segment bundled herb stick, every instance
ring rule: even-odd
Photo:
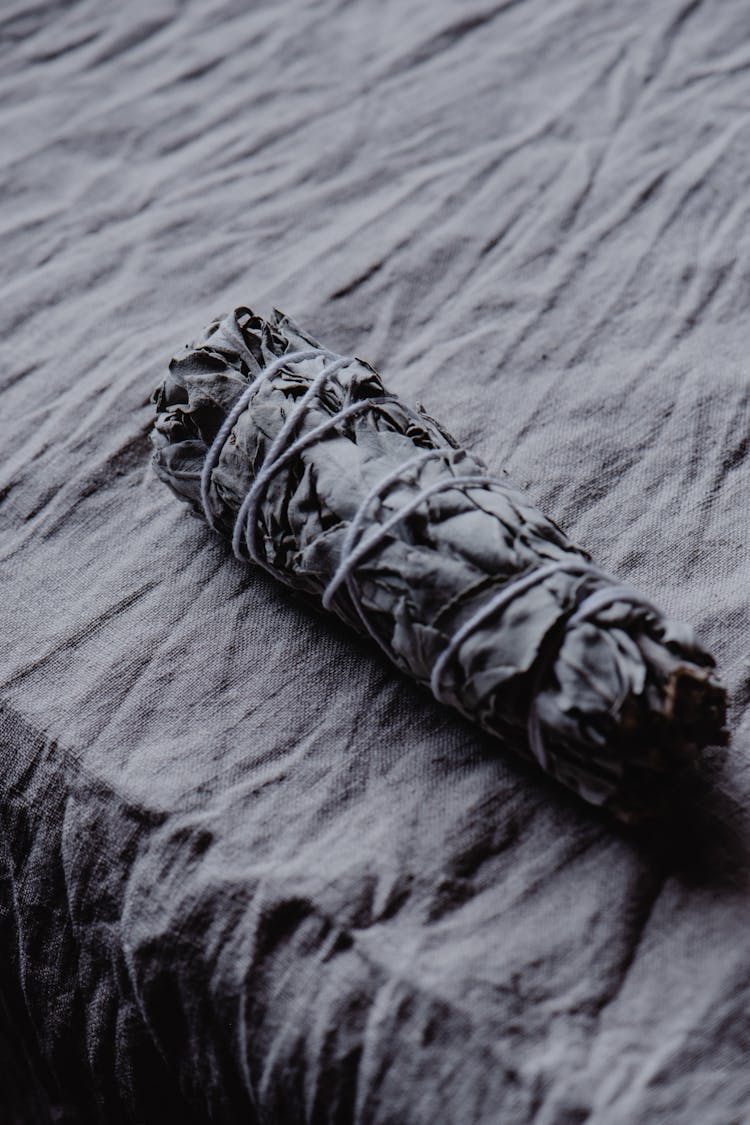
[[[437,422],[384,389],[379,375],[363,360],[329,352],[277,311],[268,321],[242,308],[208,327],[204,338],[171,362],[169,376],[155,394],[154,465],[158,476],[246,558],[369,636],[399,669],[590,801],[629,819],[652,811],[662,801],[671,773],[705,746],[724,743],[725,694],[713,673],[714,662],[687,627],[667,620],[637,592],[607,576],[518,490],[490,476],[480,459],[461,448]]]

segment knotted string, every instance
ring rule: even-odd
[[[261,384],[288,364],[323,358],[326,363],[288,415],[268,450],[238,511],[233,528],[232,548],[241,560],[243,540],[248,557],[284,581],[286,577],[275,570],[258,548],[258,507],[263,492],[276,472],[299,456],[303,450],[337,428],[344,420],[393,400],[391,396],[372,396],[343,408],[306,433],[291,441],[296,427],[336,372],[357,359],[340,355],[320,346],[289,352],[270,362],[248,385],[225,418],[207,452],[201,474],[200,495],[206,521],[213,530],[216,526],[210,503],[210,482],[223,448],[238,419]],[[476,488],[491,489],[504,486],[484,473],[440,478],[422,489],[383,522],[374,526],[370,534],[361,539],[368,510],[390,489],[430,461],[444,458],[449,461],[460,451],[449,447],[420,451],[380,479],[361,500],[344,535],[339,564],[321,596],[324,608],[331,609],[335,592],[344,584],[356,614],[369,635],[391,661],[404,668],[397,656],[383,640],[363,609],[354,576],[356,568],[402,520],[427,500],[443,491]],[[436,660],[429,680],[432,693],[440,702],[447,702],[446,673],[464,644],[489,618],[506,610],[517,598],[558,572],[610,581],[604,572],[582,558],[553,561],[510,580],[484,604],[478,607],[452,636]],[[596,590],[566,614],[566,628],[591,619],[604,608],[616,602],[628,602],[655,614],[655,607],[629,586],[612,584]],[[536,702],[542,684],[556,653],[539,669],[529,703],[527,731],[530,750],[541,766],[548,770],[549,763]],[[402,403],[398,405],[421,424],[422,419]],[[458,703],[453,704],[469,718],[473,718]]]

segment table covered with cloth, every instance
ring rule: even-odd
[[[737,1125],[750,1115],[750,640],[750,378],[750,10],[743,0],[596,3],[579,0],[199,3],[158,0],[121,5],[83,0],[36,6],[12,0],[0,12],[2,187],[0,548],[3,582],[0,664],[0,1113],[2,1122],[212,1122],[488,1125],[649,1125],[657,1121]],[[242,563],[155,480],[150,464],[151,395],[172,355],[215,317],[240,304],[283,309],[338,351],[370,360],[399,395],[440,419],[497,474],[509,476],[605,568],[696,628],[729,688],[732,746],[707,753],[696,788],[669,823],[626,829],[544,779],[394,670],[379,652]]]

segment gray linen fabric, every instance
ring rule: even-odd
[[[70,3],[35,7],[12,0],[0,12],[2,185],[0,556],[4,583],[0,659],[0,1041],[11,1077],[0,1088],[2,1120],[145,1121],[578,1124],[741,1123],[750,1115],[749,662],[748,378],[750,263],[750,10],[744,0],[484,3],[453,0],[239,3]],[[218,313],[243,303],[280,306],[334,348],[370,359],[395,391],[442,420],[496,472],[505,471],[603,565],[694,626],[718,660],[732,698],[733,749],[708,761],[704,784],[668,831],[625,833],[519,764],[395,672],[374,651],[240,563],[155,480],[148,465],[149,396],[171,353]]]

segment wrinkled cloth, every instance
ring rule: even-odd
[[[750,931],[748,560],[747,197],[750,14],[744,1],[605,4],[423,0],[410,4],[77,3],[40,7],[13,2],[0,12],[0,135],[3,145],[0,545],[4,580],[0,661],[0,1004],[3,1120],[86,1122],[300,1122],[651,1125],[656,1121],[726,1125],[747,1118]],[[398,674],[368,645],[314,614],[234,556],[148,476],[151,394],[175,345],[251,293],[259,308],[288,308],[332,347],[398,373],[399,388],[549,514],[603,566],[697,629],[729,688],[732,752],[708,761],[704,784],[670,828],[627,833],[530,772]]]

